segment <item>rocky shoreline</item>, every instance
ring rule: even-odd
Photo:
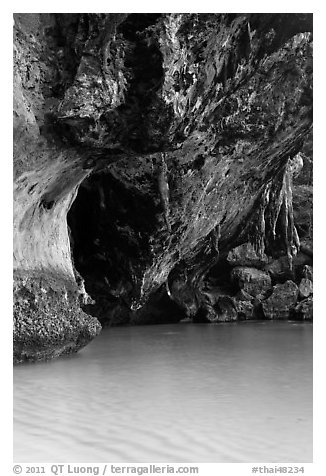
[[[84,313],[80,307],[80,296],[77,287],[72,286],[71,282],[54,273],[33,272],[35,273],[15,273],[14,294],[14,363],[18,363],[48,359],[78,351],[92,340],[100,332],[101,327],[97,319]]]
[[[312,270],[312,259],[300,251],[290,263],[286,256],[275,260],[264,255],[260,257],[256,254],[252,246],[248,243],[235,248],[228,254],[227,261],[231,267],[229,278],[229,286],[233,288],[233,292],[227,293],[214,284],[214,277],[204,291],[208,299],[206,307],[206,319],[215,322],[224,322],[237,320],[264,319],[313,320],[313,295]],[[205,312],[200,313],[204,317]],[[306,262],[311,264],[302,264]]]

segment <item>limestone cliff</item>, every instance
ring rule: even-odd
[[[80,349],[100,331],[100,325],[95,315],[110,323],[176,321],[185,316],[196,317],[204,302],[203,281],[212,267],[234,247],[249,240],[260,254],[267,252],[272,256],[285,255],[291,262],[300,245],[293,218],[292,191],[293,159],[302,148],[312,126],[312,14],[16,14],[14,25],[14,234],[15,312],[14,348],[16,360],[45,358]]]

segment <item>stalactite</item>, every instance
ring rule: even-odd
[[[260,206],[258,210],[258,216],[252,231],[250,234],[250,240],[255,249],[259,256],[263,256],[265,252],[266,228],[266,223],[265,218],[266,210],[269,204],[269,201],[271,189],[271,183],[267,183],[265,187],[261,196],[261,201]]]
[[[259,199],[259,205],[253,218],[248,238],[255,248],[258,254],[262,255],[266,251],[272,255],[282,253],[287,255],[289,262],[291,268],[293,259],[300,247],[300,243],[297,231],[294,224],[292,198],[292,180],[293,174],[297,169],[295,159],[288,159],[285,168],[281,172],[274,176],[272,180],[266,184]]]
[[[158,165],[158,185],[160,196],[162,206],[164,214],[165,221],[168,232],[171,233],[171,227],[169,219],[170,215],[169,194],[168,171],[164,153],[160,153],[160,161]]]
[[[218,255],[219,255],[219,242],[221,235],[221,227],[219,223],[214,230],[213,229],[212,236],[213,244]]]
[[[297,253],[299,249],[300,245],[299,238],[295,227],[293,214],[292,195],[292,180],[293,174],[296,169],[293,164],[289,159],[288,161],[284,175],[283,184],[283,214],[278,215],[282,221],[283,232],[284,242],[286,249],[287,256],[289,261],[290,269],[292,269],[292,262],[293,258]]]

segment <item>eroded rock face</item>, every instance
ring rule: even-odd
[[[303,274],[305,268],[312,269],[311,265],[312,263],[312,257],[305,254],[300,251],[290,261],[288,256],[282,256],[275,260],[272,259],[264,268],[270,275],[272,279],[275,284],[279,282],[284,282],[288,280],[294,280],[299,281]]]
[[[307,320],[312,321],[313,319],[313,299],[314,298],[310,297],[309,298],[302,300],[295,308],[295,312],[298,320]]]
[[[14,81],[14,151],[15,175],[14,268],[34,282],[35,295],[42,295],[37,273],[56,275],[68,297],[67,305],[62,301],[61,317],[71,308],[70,296],[78,306],[78,295],[93,316],[101,312],[103,320],[122,318],[123,322],[150,320],[141,308],[154,293],[163,291],[162,299],[172,299],[185,315],[194,317],[204,302],[203,278],[220,257],[236,246],[249,241],[261,252],[295,254],[299,244],[293,220],[292,195],[293,158],[301,149],[312,123],[312,16],[305,14],[16,14],[15,19]],[[28,341],[28,355],[43,356],[42,351],[48,344],[48,336]],[[27,327],[19,333],[18,361],[25,354],[23,334],[34,335]],[[76,320],[74,343],[86,325],[84,317]],[[42,305],[35,304],[34,321],[42,315]],[[96,317],[89,317],[92,329],[99,329]],[[84,345],[98,330],[85,333]],[[63,339],[57,349],[67,351]],[[24,310],[17,314],[17,323],[21,321]],[[91,311],[90,298],[97,302]],[[52,299],[59,299],[61,291]]]
[[[300,298],[308,298],[312,293],[313,295],[313,284],[311,280],[306,278],[303,278],[300,283],[299,286],[299,294]]]
[[[261,255],[258,254],[256,248],[250,243],[245,243],[231,250],[228,254],[227,258],[227,262],[232,266],[237,266],[252,267],[261,268],[265,266],[268,262],[268,256],[264,253]]]
[[[312,266],[306,265],[304,265],[302,271],[302,277],[306,279],[309,279],[312,283],[313,281],[313,271]]]
[[[75,352],[87,344],[99,333],[101,328],[97,320],[83,312],[80,307],[80,297],[69,281],[54,273],[36,271],[32,272],[15,272],[14,295],[14,363],[52,358],[64,354]]]
[[[223,296],[218,299],[217,307],[216,320],[220,322],[230,322],[235,321],[238,319],[238,315],[236,307],[233,299],[227,296]]]
[[[282,284],[278,284],[274,286],[272,295],[268,298],[262,302],[262,305],[264,314],[267,319],[289,319],[291,316],[297,302],[298,294],[299,290],[297,285],[293,281],[289,280]]]
[[[272,286],[271,282],[271,278],[269,274],[265,271],[254,268],[244,267],[235,267],[232,271],[231,276],[231,280],[237,283],[240,289],[241,289],[252,296],[256,296],[264,293],[270,290]]]

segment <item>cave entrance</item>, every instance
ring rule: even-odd
[[[108,171],[102,171],[92,175],[80,185],[77,195],[68,213],[67,220],[70,232],[71,249],[75,268],[84,280],[86,291],[96,303],[92,305],[85,305],[83,310],[99,318],[102,325],[119,325],[131,323],[154,323],[177,322],[185,316],[177,305],[169,299],[164,284],[153,294],[142,308],[137,311],[132,311],[131,306],[137,284],[142,281],[143,274],[150,262],[149,255],[149,239],[156,227],[157,205],[140,193]]]
[[[75,268],[84,280],[87,293],[95,300],[95,306],[88,305],[86,311],[103,319],[118,304],[123,302],[123,296],[128,290],[128,274],[124,267],[124,258],[123,253],[125,244],[121,238],[117,236],[117,213],[122,209],[124,199],[120,197],[121,204],[117,204],[117,192],[110,175],[106,173],[94,174],[80,185],[76,198],[67,214],[67,221],[70,231],[71,249]],[[122,274],[124,279],[122,284]]]

